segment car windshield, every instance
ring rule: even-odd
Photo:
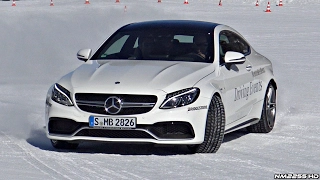
[[[202,62],[207,63],[213,63],[213,35],[209,32],[194,31],[189,31],[185,29],[167,28],[147,28],[137,31],[119,30],[108,39],[98,50],[91,59],[94,60],[105,60],[109,59],[116,60],[130,59],[135,60],[151,60],[174,61]]]

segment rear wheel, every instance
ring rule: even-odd
[[[223,104],[221,98],[218,96],[213,96],[212,100],[211,100],[207,116],[207,118],[205,132],[204,142],[198,145],[191,145],[187,147],[194,153],[216,153],[222,143],[224,137],[225,123],[225,112]]]
[[[260,121],[256,124],[252,125],[247,128],[249,132],[258,133],[266,133],[270,132],[273,128],[275,123],[276,111],[276,90],[273,85],[269,84],[265,95],[263,107]]]
[[[67,141],[55,140],[50,140],[53,147],[57,149],[76,149],[78,147],[79,143],[71,143]]]

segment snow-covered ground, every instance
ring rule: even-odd
[[[120,0],[120,4],[112,0],[90,0],[90,5],[84,5],[85,0],[54,0],[54,7],[49,6],[50,0],[16,0],[16,7],[12,7],[10,1],[0,1],[0,179],[60,179],[215,179],[273,179],[275,173],[320,173],[320,77],[319,73],[320,67],[320,0],[283,0],[283,7],[277,6],[279,0],[270,0],[272,13],[265,13],[268,0],[260,0],[260,6],[255,6],[256,0],[230,0],[222,1],[222,6],[218,6],[219,0],[190,0],[188,5],[183,4],[184,0],[162,0],[162,4],[154,0]],[[117,29],[126,23],[156,19],[192,19],[217,22],[229,25],[244,35],[255,49],[272,60],[278,83],[278,108],[275,128],[270,134],[250,134],[243,130],[226,135],[223,143],[217,154],[191,154],[183,147],[156,147],[136,144],[84,143],[76,151],[57,151],[53,149],[43,130],[45,97],[48,87],[63,75],[78,67],[82,63],[76,59],[76,52],[82,48],[96,48]]]

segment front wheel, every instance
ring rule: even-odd
[[[213,153],[217,152],[221,145],[224,137],[225,123],[225,112],[223,104],[221,98],[218,96],[213,96],[209,106],[206,123],[205,132],[204,142],[198,145],[189,145],[188,148],[194,153]]]
[[[79,143],[71,143],[67,141],[57,140],[50,140],[53,147],[57,149],[76,149],[78,147]]]
[[[276,91],[275,87],[271,84],[269,84],[265,95],[263,107],[260,121],[256,124],[250,126],[246,129],[250,132],[257,133],[266,133],[270,132],[273,128],[275,123],[276,111]]]

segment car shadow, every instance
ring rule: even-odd
[[[27,143],[42,150],[48,151],[61,152],[74,153],[97,154],[107,154],[130,155],[157,155],[161,156],[180,155],[189,155],[193,154],[188,148],[187,146],[183,145],[157,145],[150,143],[116,143],[104,142],[88,141],[81,143],[77,149],[73,150],[62,150],[53,148],[50,141],[46,136],[44,130],[38,129],[32,131],[30,137],[26,139]],[[240,130],[226,134],[224,137],[223,143],[227,143],[242,137],[249,133],[245,130]]]

